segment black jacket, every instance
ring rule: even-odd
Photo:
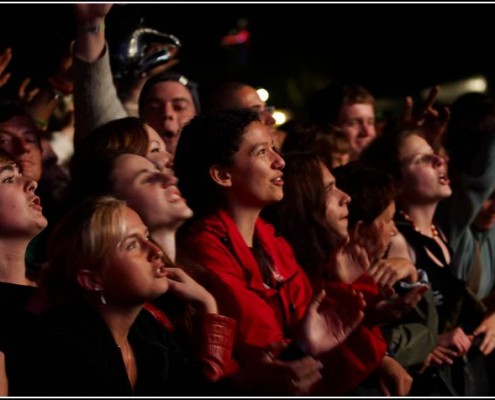
[[[42,317],[42,329],[30,351],[31,360],[26,360],[26,392],[19,395],[38,396],[177,396],[206,395],[211,394],[212,385],[208,383],[196,366],[189,362],[185,354],[177,345],[168,331],[146,310],[141,311],[130,330],[129,339],[135,353],[138,374],[134,391],[130,385],[121,353],[104,321],[91,307],[82,305],[48,313]]]

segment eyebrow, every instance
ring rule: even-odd
[[[337,181],[333,180],[329,182],[325,185],[324,184],[325,189],[335,187],[336,182]]]
[[[164,102],[183,102],[192,103],[191,100],[185,97],[174,97]],[[163,99],[156,96],[152,96],[147,99],[147,102],[155,102],[153,101],[159,102],[163,102]]]
[[[130,239],[140,239],[142,234],[145,237],[149,237],[149,229],[147,228],[143,231],[139,230],[131,232],[127,235],[124,236],[121,241],[121,244],[123,244]]]
[[[170,100],[173,102],[186,102],[190,103],[191,102],[188,98],[184,97],[175,97]]]
[[[152,172],[148,169],[144,168],[139,170],[133,175],[132,180],[133,181],[137,180],[142,174],[150,173]]]
[[[133,182],[137,180],[141,175],[149,173],[150,174],[155,174],[153,173],[161,172],[157,166],[153,166],[152,169],[144,168],[143,168],[139,170],[133,175],[132,180]]]
[[[1,167],[0,168],[0,174],[6,171],[11,172],[15,172],[17,170],[17,166],[14,164],[8,164]]]
[[[9,130],[5,128],[0,128],[0,134],[6,134],[12,136],[17,136],[32,135],[36,136],[38,135],[36,131],[36,130],[29,128],[24,129],[26,130],[17,131]]]
[[[257,149],[264,146],[269,146],[269,143],[267,142],[261,142],[263,143],[258,143],[253,145],[250,150],[249,153],[250,155],[256,152]]]

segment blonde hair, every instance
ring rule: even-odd
[[[95,270],[104,265],[108,256],[122,239],[126,228],[124,214],[126,206],[125,202],[110,196],[100,196],[83,201],[66,214],[56,227],[50,238],[48,249],[48,261],[42,272],[41,285],[44,286],[51,301],[55,303],[63,303],[80,298],[83,291],[78,282],[78,273],[83,269]]]

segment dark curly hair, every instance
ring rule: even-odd
[[[209,174],[210,167],[215,165],[227,167],[232,165],[234,155],[238,150],[247,125],[255,121],[259,121],[259,115],[253,111],[241,110],[221,110],[194,117],[183,129],[177,147],[174,160],[174,167],[176,175],[179,180],[178,186],[189,206],[194,212],[195,218],[199,218],[222,206],[223,200],[221,189],[212,179]]]

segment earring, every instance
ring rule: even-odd
[[[99,291],[100,301],[102,305],[106,305],[107,303],[106,299],[102,290]]]

